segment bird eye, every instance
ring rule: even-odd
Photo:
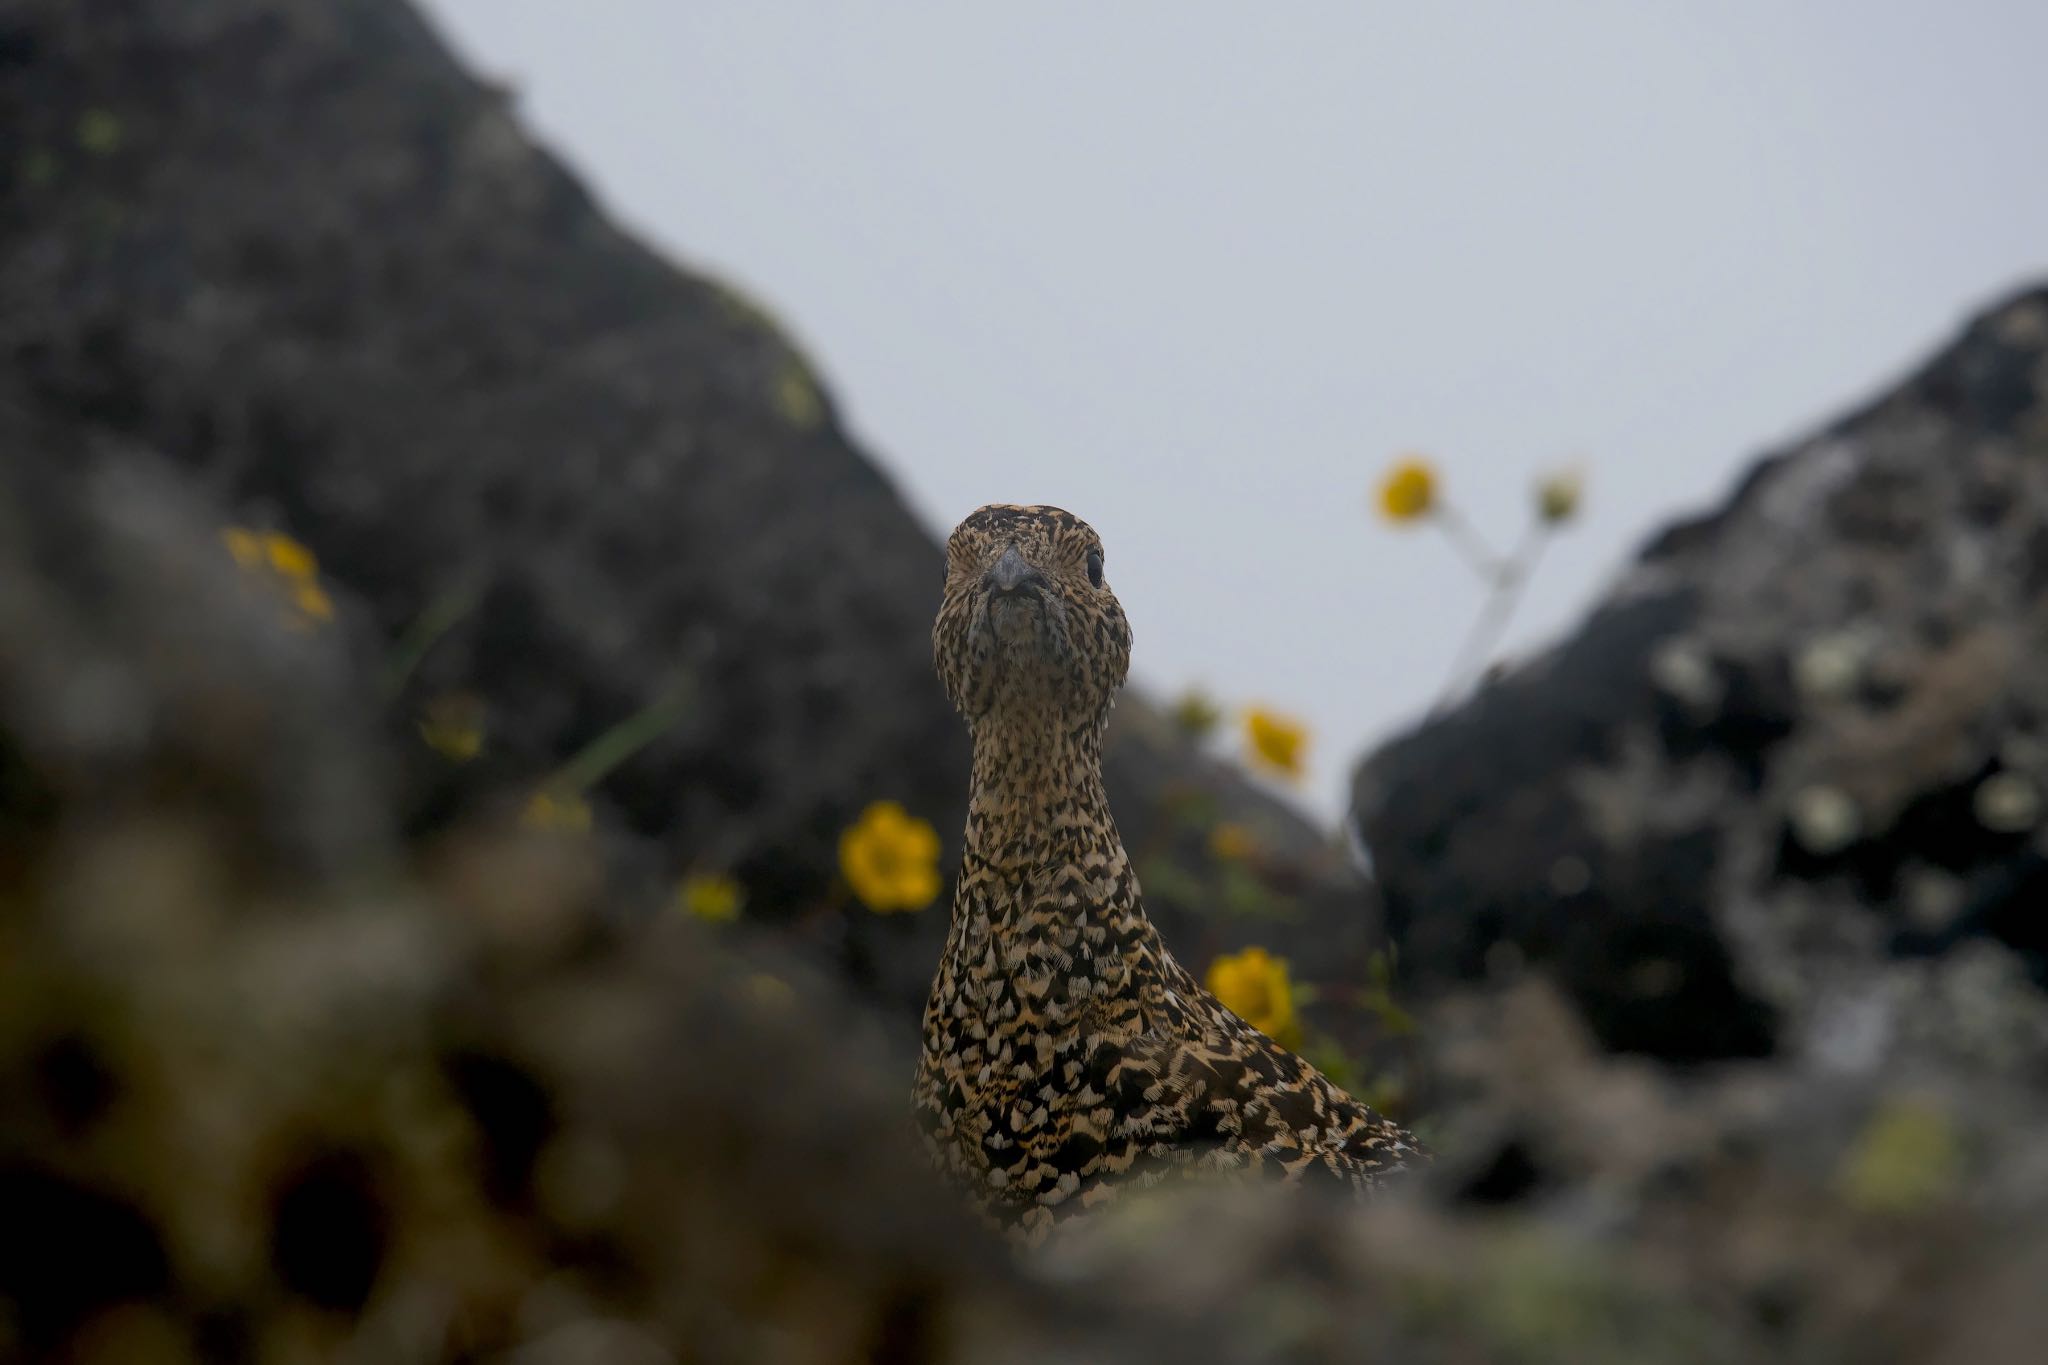
[[[1099,588],[1103,585],[1103,570],[1104,564],[1102,551],[1096,549],[1092,549],[1087,552],[1086,563],[1086,570],[1092,586]]]

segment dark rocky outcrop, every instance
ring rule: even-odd
[[[547,774],[608,728],[673,695],[677,719],[595,789],[602,821],[654,890],[689,869],[738,873],[759,919],[793,927],[906,1026],[916,1019],[943,933],[944,912],[886,920],[835,912],[835,839],[867,801],[894,798],[953,837],[965,798],[966,740],[930,673],[928,636],[943,564],[937,544],[838,424],[828,391],[770,319],[730,288],[675,268],[611,227],[571,175],[526,139],[502,95],[461,72],[417,15],[397,0],[170,0],[65,4],[49,0],[0,10],[0,405],[56,431],[70,476],[110,461],[157,464],[219,519],[283,529],[314,550],[340,604],[342,635],[366,679],[406,657],[424,627],[447,626],[386,706],[400,824],[418,835]],[[1332,969],[1362,962],[1372,925],[1360,885],[1327,838],[1187,745],[1137,698],[1120,711],[1107,768],[1132,843],[1178,852],[1197,894],[1161,898],[1175,940],[1204,945],[1191,903],[1213,879],[1172,811],[1191,798],[1258,829],[1272,883],[1308,913],[1287,935],[1342,946]],[[420,708],[450,691],[483,698],[490,738],[478,762],[456,769],[411,739]]]
[[[2048,625],[2048,289],[2032,289],[1989,309],[1919,372],[1867,407],[1758,465],[1722,509],[1659,534],[1581,629],[1551,650],[1502,672],[1457,710],[1387,745],[1358,771],[1353,818],[1373,857],[1403,965],[1422,982],[1475,982],[1534,963],[1559,977],[1608,1047],[1682,1061],[1782,1053],[1801,1065],[1868,1073],[1901,1065],[1980,1067],[2039,1083],[2048,1069]]]

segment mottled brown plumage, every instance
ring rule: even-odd
[[[1222,1006],[1168,952],[1144,911],[1139,887],[1109,811],[1100,771],[1100,744],[1112,702],[1127,673],[1132,637],[1120,605],[1102,577],[1102,545],[1091,527],[1052,507],[987,506],[966,518],[949,539],[946,589],[934,632],[935,665],[973,735],[972,791],[951,930],[925,1014],[915,1101],[936,1161],[992,1219],[1035,1241],[1063,1217],[1179,1172],[1238,1168],[1272,1170],[1290,1180],[1320,1175],[1364,1191],[1421,1155],[1414,1139]]]

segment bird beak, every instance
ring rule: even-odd
[[[986,573],[984,582],[995,595],[1015,594],[1028,587],[1035,587],[1042,581],[1042,577],[1013,544],[1007,547],[1001,557]]]

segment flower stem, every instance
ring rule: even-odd
[[[1440,501],[1436,508],[1436,521],[1454,548],[1485,582],[1498,585],[1510,565],[1497,555],[1455,505],[1447,501]]]
[[[481,574],[470,574],[430,601],[403,634],[387,664],[380,682],[380,691],[387,702],[401,693],[412,674],[437,642],[474,609],[482,596],[483,578]]]
[[[1500,564],[1491,578],[1493,590],[1464,641],[1444,685],[1429,714],[1432,718],[1441,714],[1481,674],[1510,618],[1528,579],[1548,539],[1545,526],[1533,522],[1514,553]]]
[[[694,690],[690,676],[685,676],[642,708],[597,736],[567,761],[544,784],[547,790],[569,793],[583,793],[675,725],[686,712]]]

